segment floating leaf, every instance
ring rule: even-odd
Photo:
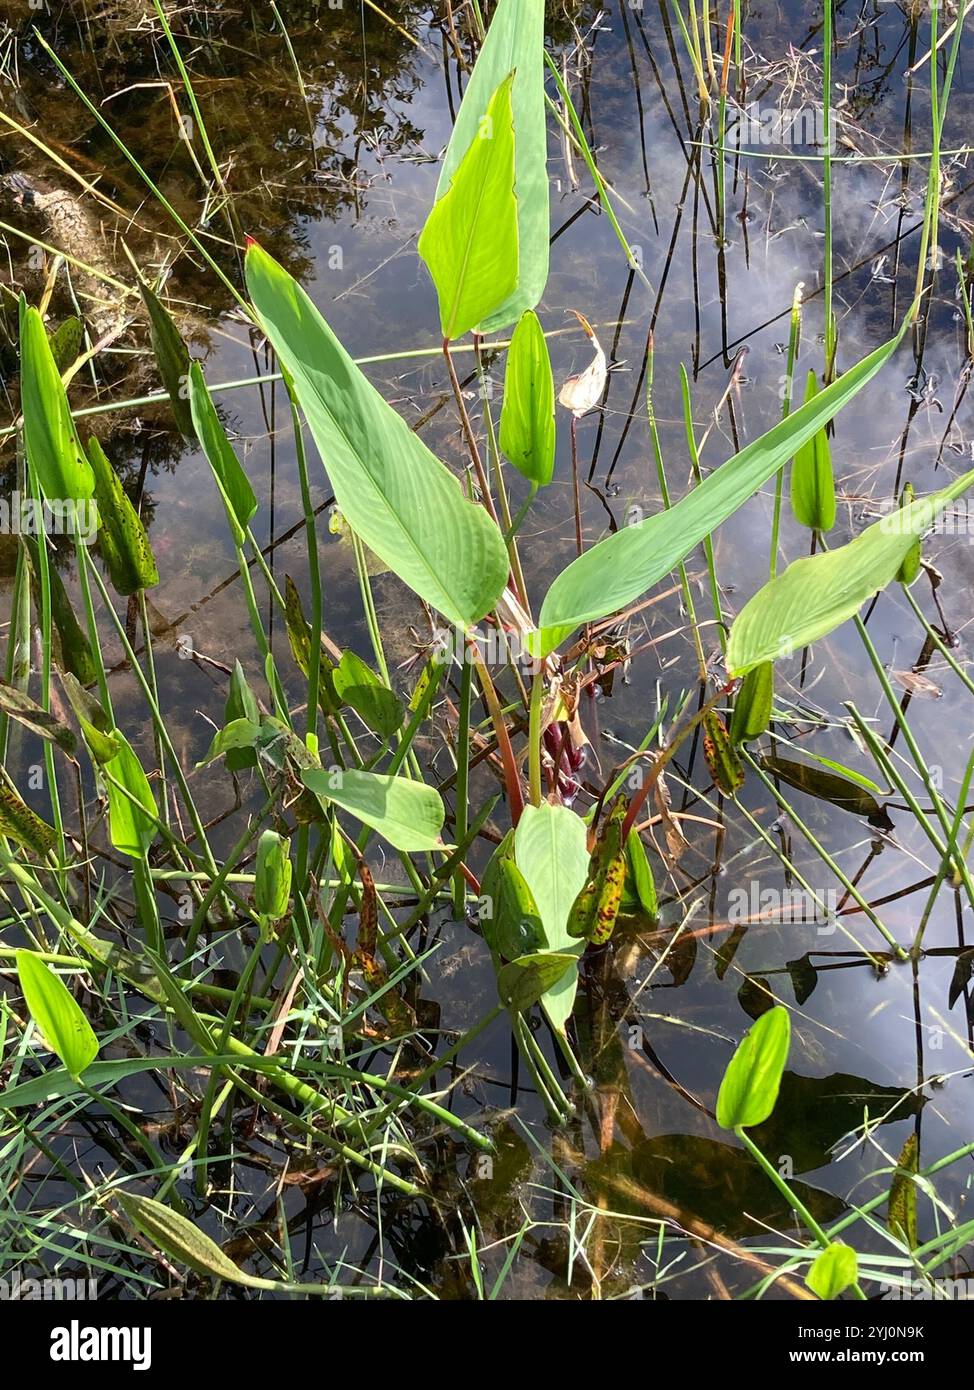
[[[302,772],[302,781],[323,804],[331,803],[347,811],[380,834],[396,848],[409,853],[442,848],[441,833],[445,816],[442,800],[434,788],[406,778],[356,770],[328,769],[307,769]]]
[[[916,539],[946,506],[974,483],[974,469],[939,492],[881,518],[851,542],[839,548],[797,560],[750,599],[732,625],[726,656],[727,671],[739,676],[761,662],[776,659],[799,650],[827,634],[856,613],[867,600],[893,580]],[[829,387],[815,399],[823,399]]]
[[[85,1015],[61,979],[35,954],[25,949],[16,952],[17,969],[22,992],[33,1020],[72,1078],[77,1079],[98,1054],[98,1041]]]
[[[809,764],[777,757],[768,756],[762,759],[762,765],[769,773],[808,795],[824,800],[842,809],[867,818],[870,824],[891,830],[892,824],[885,809],[871,792],[850,777]]]
[[[501,83],[513,72],[511,95],[514,131],[514,191],[516,195],[519,257],[518,283],[505,302],[494,309],[480,326],[483,333],[498,330],[516,322],[525,309],[534,308],[542,296],[548,276],[549,240],[549,190],[544,89],[544,0],[499,0],[463,97],[443,163],[436,192],[437,200],[445,197],[456,172],[479,132],[492,97]]]
[[[483,508],[464,497],[458,482],[378,393],[345,352],[304,291],[272,258],[252,243],[246,261],[248,287],[262,325],[293,385],[327,470],[340,509],[357,535],[411,588],[452,622],[466,628],[491,609],[505,589],[508,573],[508,557],[501,533]]]
[[[139,287],[149,315],[150,339],[163,384],[168,395],[175,420],[180,432],[188,439],[194,436],[194,423],[187,397],[190,368],[189,353],[167,308],[140,278]]]
[[[88,445],[88,455],[93,474],[99,521],[99,547],[113,586],[118,594],[126,596],[159,584],[159,573],[144,524],[124,490],[120,480],[96,438],[92,437]]]
[[[500,447],[507,459],[524,477],[537,486],[550,484],[554,471],[556,438],[554,411],[554,386],[548,346],[539,320],[533,310],[526,310],[518,322],[509,346],[505,373],[499,435]]]
[[[728,1066],[718,1093],[716,1114],[717,1124],[726,1129],[759,1125],[768,1118],[775,1106],[790,1044],[790,1018],[787,1010],[781,1006],[776,1006],[761,1015],[742,1040]]]
[[[834,1299],[856,1282],[858,1275],[858,1262],[856,1252],[850,1247],[838,1242],[831,1242],[818,1256],[807,1273],[805,1281],[808,1287],[821,1299],[828,1301]]]
[[[517,204],[514,193],[514,134],[511,98],[514,73],[497,85],[477,133],[452,177],[448,191],[433,205],[416,247],[427,266],[437,291],[443,340],[452,341],[481,325],[507,300],[517,286],[519,266]]]
[[[900,342],[900,333],[721,466],[675,505],[633,526],[625,526],[583,553],[555,579],[544,599],[534,646],[538,655],[549,653],[579,625],[627,607],[669,572],[766,482],[878,372]]]
[[[949,989],[948,1007],[952,1009],[957,1000],[961,995],[974,974],[974,948],[970,948],[958,954]]]
[[[834,526],[836,517],[836,502],[832,463],[827,433],[824,426],[795,453],[791,474],[791,501],[792,511],[798,523],[816,531],[827,532]],[[805,403],[811,402],[819,392],[814,372],[809,371],[806,386]]]

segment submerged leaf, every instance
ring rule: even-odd
[[[916,1249],[918,1242],[917,1207],[917,1190],[912,1176],[919,1172],[919,1142],[915,1129],[910,1134],[905,1142],[897,1163],[897,1170],[892,1179],[889,1193],[887,1223],[890,1231],[906,1244],[910,1250]]]

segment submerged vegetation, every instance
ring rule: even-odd
[[[966,16],[908,10],[910,73],[928,76],[929,131],[901,154],[904,177],[922,159],[924,190],[912,245],[866,259],[866,288],[894,287],[867,329],[854,322],[833,186],[880,160],[832,80],[835,17],[827,0],[815,51],[783,78],[752,40],[746,5],[662,0],[650,35],[650,4],[544,6],[543,0],[326,7],[272,5],[241,16],[153,4],[92,24],[119,27],[111,53],[86,37],[80,68],[49,24],[7,28],[3,90],[18,94],[35,68],[85,126],[83,139],[21,97],[3,117],[16,149],[52,177],[5,170],[8,263],[0,288],[0,344],[11,420],[3,436],[9,502],[0,782],[0,1159],[3,1269],[98,1278],[104,1295],[432,1297],[868,1298],[964,1273],[973,1224],[963,1211],[974,1145],[938,1112],[943,1088],[968,1086],[972,1051],[971,676],[962,638],[968,593],[947,622],[941,548],[974,480],[952,435],[929,470],[907,450],[845,477],[857,420],[880,417],[912,351],[910,415],[939,406],[922,358],[945,312],[962,340],[951,426],[961,431],[974,342],[969,298],[974,252],[954,187],[965,152],[944,145]],[[658,203],[649,185],[637,212],[605,165],[589,83],[595,47],[610,29],[643,46],[686,165],[677,216],[693,200],[694,257],[715,256],[719,304],[670,381],[663,377],[667,260],[650,263]],[[792,161],[816,180],[814,255],[788,290],[780,392],[755,405],[727,316],[760,158],[740,135],[756,93],[805,92],[816,76],[817,145]],[[360,214],[387,158],[407,152],[418,167],[416,228],[389,257],[399,278],[362,328],[366,361],[336,331],[306,234],[314,218]],[[618,321],[601,319],[583,266],[551,268],[554,149],[626,279]],[[215,573],[202,545],[183,570],[149,484],[186,459],[182,517],[213,507],[231,572],[201,601],[195,574]],[[287,138],[258,145],[231,62],[271,43]],[[869,1082],[836,1063],[834,1038],[874,1061],[865,1037],[881,1020],[915,1047],[915,1071]],[[381,109],[420,91],[435,60],[448,76],[444,150]],[[615,383],[627,368],[635,386],[608,476],[595,471]],[[627,436],[638,464],[638,497],[618,524],[610,479]],[[136,115],[148,83],[178,124],[170,156]],[[889,606],[923,645],[908,671],[883,655]],[[963,700],[948,750],[920,712],[943,688]],[[705,337],[725,378],[701,430],[697,391]],[[221,88],[244,112],[233,159],[222,144]],[[342,56],[313,87],[301,64],[326,41]],[[928,962],[950,967],[945,999],[924,1013]],[[854,975],[863,1003],[829,993],[837,971]],[[849,1183],[818,1172],[854,1153],[862,1160]],[[626,688],[638,693],[620,727],[603,722]],[[680,1004],[698,958],[712,988]],[[620,333],[633,324],[639,360],[619,358]],[[381,268],[359,254],[352,294]],[[730,1017],[715,1002],[725,975],[736,988]],[[356,159],[341,154],[354,111]],[[585,478],[585,430],[599,429]]]

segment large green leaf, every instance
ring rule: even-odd
[[[511,96],[513,73],[500,84],[492,97],[481,127],[457,169],[448,192],[434,204],[416,247],[428,268],[438,294],[442,335],[449,342],[474,329],[506,300],[517,285],[519,264],[517,204],[514,193],[514,135]]]
[[[608,536],[569,565],[553,582],[543,601],[535,644],[540,654],[548,654],[580,624],[600,618],[627,606],[673,569],[705,537],[730,516],[877,373],[900,342],[901,332],[716,470],[673,507]]]
[[[95,481],[95,492],[98,508],[100,550],[113,586],[118,594],[126,596],[159,583],[158,569],[144,524],[124,490],[118,476],[96,438],[91,437],[88,446],[88,455]]]
[[[340,510],[354,531],[406,584],[453,623],[465,627],[489,611],[505,589],[509,562],[501,533],[483,508],[465,498],[457,481],[370,384],[339,343],[305,292],[267,253],[251,243],[246,264],[248,288],[266,335],[291,378],[331,481]]]
[[[567,927],[571,908],[587,879],[590,858],[585,824],[579,816],[566,807],[544,803],[540,807],[529,806],[524,809],[515,833],[515,856],[517,865],[537,905],[548,951],[579,957],[587,942],[569,935]],[[577,986],[577,968],[567,970],[545,994],[541,1003],[552,1025],[562,1031],[572,1010]]]
[[[324,803],[330,802],[347,811],[380,834],[396,848],[409,853],[442,848],[441,833],[444,820],[444,810],[441,798],[434,788],[405,778],[350,769],[308,769],[301,772],[305,785]]]
[[[783,1006],[775,1006],[759,1017],[739,1045],[726,1070],[717,1098],[716,1117],[719,1126],[729,1129],[759,1125],[766,1120],[774,1108],[786,1062],[790,1043],[790,1016]]]
[[[863,603],[893,580],[917,539],[945,507],[974,483],[974,469],[941,491],[916,501],[883,517],[845,546],[794,561],[785,571],[762,587],[746,604],[732,625],[726,657],[727,670],[737,677],[763,662],[786,656],[824,636],[858,612]]]
[[[201,368],[197,362],[193,362],[189,370],[189,401],[193,426],[213,473],[225,505],[236,544],[242,546],[245,539],[245,531],[257,510],[257,500],[249,480],[227,437],[208,390]]]
[[[507,459],[527,479],[540,487],[550,483],[554,470],[556,437],[554,410],[554,383],[546,339],[536,314],[529,309],[522,315],[513,334],[507,358],[500,424],[500,446]]]
[[[21,989],[31,1016],[47,1042],[73,1078],[77,1078],[96,1057],[99,1047],[97,1039],[85,1015],[61,979],[35,954],[24,949],[15,953]]]
[[[492,96],[510,73],[514,73],[511,97],[514,130],[515,190],[517,201],[519,272],[517,286],[502,304],[492,310],[478,328],[485,333],[513,324],[525,309],[534,307],[541,298],[548,276],[549,236],[549,193],[547,169],[547,140],[544,99],[544,0],[499,0],[472,74],[467,85],[444,160],[437,188],[437,201],[445,197],[461,163],[479,133]]]
[[[94,488],[92,472],[81,446],[71,415],[67,398],[51,349],[40,313],[21,296],[20,305],[21,403],[26,454],[32,474],[42,494],[49,499],[82,501],[91,498]]]

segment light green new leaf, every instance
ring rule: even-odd
[[[91,437],[88,446],[88,455],[95,482],[95,496],[98,508],[99,546],[113,586],[118,594],[126,596],[159,584],[159,573],[144,524],[124,490],[118,476],[96,438]]]
[[[836,503],[833,470],[827,433],[824,427],[796,452],[792,465],[790,490],[792,511],[797,521],[812,530],[827,532],[834,526],[836,517]],[[810,402],[819,393],[815,373],[810,370],[806,384],[805,403]]]
[[[122,733],[116,729],[113,733],[118,752],[103,765],[106,776],[114,780],[107,781],[107,792],[109,803],[109,834],[115,850],[134,858],[140,858],[153,840],[159,818],[158,808],[150,785],[138,757]]]
[[[840,1242],[831,1242],[818,1256],[807,1273],[805,1280],[807,1287],[821,1299],[827,1301],[837,1298],[844,1290],[856,1282],[858,1275],[858,1262],[855,1250]]]
[[[514,190],[517,202],[519,265],[517,285],[503,303],[496,307],[478,327],[485,333],[501,329],[517,321],[525,309],[533,308],[542,296],[548,276],[549,246],[549,190],[547,170],[547,140],[544,95],[544,0],[499,0],[471,77],[467,85],[445,156],[436,191],[437,201],[446,196],[460,164],[480,132],[492,95],[509,74],[514,73],[511,97],[514,131]]]
[[[266,1288],[269,1282],[247,1274],[232,1261],[213,1240],[188,1219],[162,1203],[134,1193],[118,1192],[116,1196],[125,1213],[134,1226],[165,1254],[181,1262],[198,1274],[250,1287]]]
[[[569,935],[567,928],[570,910],[586,881],[590,859],[585,824],[579,816],[566,807],[544,803],[540,807],[526,806],[515,831],[515,859],[540,913],[546,945],[550,951],[579,957],[587,942]],[[544,996],[541,1004],[553,1027],[562,1031],[573,1007],[577,984],[577,968],[566,971]]]
[[[554,410],[554,382],[547,344],[539,319],[530,309],[519,319],[508,350],[500,424],[500,447],[507,459],[527,479],[540,487],[551,482],[555,459],[556,433]]]
[[[740,676],[763,661],[772,661],[798,650],[824,636],[857,613],[862,604],[894,579],[916,540],[946,506],[974,483],[974,470],[969,471],[946,488],[884,516],[847,545],[793,562],[783,573],[763,586],[746,604],[732,625],[726,657],[727,671]]]
[[[761,1124],[770,1116],[776,1103],[790,1044],[790,1019],[787,1009],[779,1005],[761,1015],[740,1043],[727,1068],[718,1093],[716,1112],[717,1123],[723,1128],[749,1127]]]
[[[94,480],[71,417],[68,401],[51,349],[40,312],[20,298],[21,405],[25,448],[30,469],[43,496],[50,499],[81,501],[91,498],[94,490]]]
[[[465,498],[457,481],[379,394],[348,356],[303,290],[270,256],[252,243],[247,253],[246,272],[249,291],[267,337],[291,379],[330,479],[340,511],[359,538],[411,588],[450,621],[464,628],[490,610],[505,589],[509,561],[501,533],[483,508]]]
[[[20,985],[32,1019],[71,1076],[76,1079],[96,1057],[99,1049],[98,1041],[85,1015],[61,979],[35,954],[26,950],[18,950],[16,956]]]
[[[274,831],[269,829],[263,832],[259,839],[255,871],[254,904],[260,917],[262,930],[265,937],[269,937],[269,926],[284,918],[288,911],[292,879],[292,865],[290,859],[290,840]]]
[[[517,284],[519,263],[517,205],[514,193],[514,136],[511,97],[513,73],[500,84],[493,95],[478,132],[457,169],[448,192],[434,204],[416,247],[428,268],[438,294],[442,335],[451,342],[475,328],[507,299]]]
[[[442,847],[441,834],[445,816],[442,800],[434,788],[405,778],[351,769],[337,769],[309,769],[302,771],[302,780],[322,803],[333,803],[375,830],[397,849],[413,853]]]
[[[625,526],[582,554],[554,580],[542,604],[535,654],[548,654],[580,624],[600,618],[628,606],[673,569],[702,540],[728,518],[875,375],[897,347],[903,331],[717,469],[675,505],[633,526]]]
[[[149,315],[150,337],[162,381],[169,396],[171,408],[180,432],[187,438],[193,437],[193,420],[186,396],[190,361],[189,353],[168,311],[160,299],[140,280],[140,290]]]
[[[222,496],[236,545],[243,546],[246,529],[257,510],[258,503],[249,479],[227,437],[212,400],[199,363],[193,362],[189,369],[189,402],[194,428]]]

